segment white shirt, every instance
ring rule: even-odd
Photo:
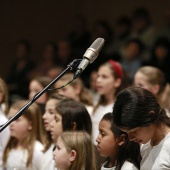
[[[95,111],[91,116],[92,122],[92,129],[93,141],[95,145],[96,143],[96,139],[98,135],[98,127],[101,120],[104,115],[109,112],[112,112],[113,108],[113,103],[105,106],[101,105],[99,105]]]
[[[6,170],[12,170],[10,169],[19,170],[41,170],[42,163],[43,157],[43,151],[42,153],[43,146],[40,142],[36,141],[35,143],[32,162],[32,167],[27,168],[26,165],[26,164],[28,157],[28,151],[26,149],[22,150],[20,150],[12,149],[9,154],[7,160],[6,166]]]
[[[142,154],[141,168],[139,169],[144,170],[169,170],[170,168],[170,133],[168,133],[165,137],[159,144],[155,146],[151,146],[150,143],[150,141],[146,144],[141,145],[141,156]]]
[[[121,166],[121,170],[138,170],[133,164],[128,161],[125,161],[122,167]],[[109,168],[104,167],[107,163],[106,161],[101,168],[101,170],[115,170],[116,168],[116,166]]]
[[[58,168],[55,168],[55,163],[53,157],[53,152],[54,144],[51,144],[50,148],[44,153],[42,165],[41,170],[55,170]]]
[[[9,126],[8,126],[1,132],[0,133],[0,170],[3,170],[2,165],[3,163],[2,158],[3,152],[5,148],[7,143],[10,136]],[[7,117],[0,111],[0,125],[2,125],[8,121]]]

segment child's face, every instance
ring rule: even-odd
[[[139,127],[129,130],[123,130],[122,128],[122,131],[126,132],[128,135],[129,140],[132,141],[143,144],[145,144],[154,137],[155,131],[155,125],[151,124],[150,126],[143,127]]]
[[[102,66],[99,68],[97,77],[96,82],[97,90],[100,95],[109,95],[110,97],[110,94],[113,95],[116,88],[115,85],[115,81],[116,81],[114,77],[113,78],[112,70],[108,67],[110,66],[105,65],[103,66]]]
[[[20,141],[24,140],[27,137],[28,133],[32,128],[30,121],[27,121],[29,120],[25,118],[27,117],[21,116],[16,120],[14,121],[10,124],[10,133],[11,137],[13,137],[19,140]],[[16,114],[18,110],[16,110],[12,108],[9,111],[9,118],[10,118]]]
[[[69,98],[71,98],[77,100],[79,94],[78,93],[76,87],[75,89],[72,85],[69,85],[65,86],[65,87],[58,90],[57,89],[58,94],[65,96]],[[60,87],[66,84],[68,82],[66,81],[61,81],[63,80],[59,81],[55,84],[55,88]]]
[[[51,124],[51,130],[50,128],[51,134],[51,138],[55,141],[56,141],[59,135],[63,132],[62,125],[62,116],[60,114],[56,113],[55,112],[54,119],[51,123],[50,126]]]
[[[127,53],[126,59],[130,60],[135,59],[136,59],[136,56],[137,58],[140,52],[139,47],[140,46],[136,43],[133,43],[133,42],[129,44],[126,49],[126,55]]]
[[[119,146],[118,142],[113,133],[111,130],[111,123],[109,121],[103,120],[99,123],[99,134],[96,140],[97,144],[97,149],[100,155],[106,157],[112,157],[117,154]]]
[[[49,99],[46,104],[45,108],[45,112],[43,116],[44,126],[46,131],[50,131],[51,127],[50,123],[54,120],[54,114],[56,113],[55,109],[57,102],[57,100],[55,99]]]
[[[68,170],[71,164],[71,160],[69,159],[71,159],[70,155],[71,153],[67,151],[67,150],[63,143],[59,140],[57,140],[56,147],[54,151],[53,152],[53,156],[55,163],[55,165],[58,169],[63,170]]]
[[[29,89],[29,98],[30,100],[33,99],[34,95],[39,92],[43,89],[43,87],[40,83],[35,80],[34,80],[30,82]],[[44,104],[46,102],[47,98],[47,94],[45,93],[39,97],[36,101],[37,103]]]
[[[157,88],[154,88],[154,85],[150,84],[152,83],[149,83],[147,79],[148,79],[147,76],[140,72],[137,72],[134,77],[134,85],[140,87],[141,87],[148,90],[149,91],[155,95],[157,95]]]

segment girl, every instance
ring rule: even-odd
[[[57,139],[56,147],[53,153],[55,162],[56,163],[56,167],[60,169],[61,170],[96,170],[95,163],[94,153],[93,148],[94,150],[90,135],[88,133],[84,132],[64,132],[63,134],[59,136],[58,141]]]
[[[92,118],[93,130],[93,139],[95,144],[95,139],[97,138],[98,132],[98,126],[101,119],[106,112],[111,112],[112,110],[113,104],[115,100],[116,96],[117,93],[126,86],[127,83],[124,81],[127,79],[125,79],[121,65],[117,62],[113,60],[109,60],[109,61],[100,66],[98,72],[96,83],[98,93],[100,94],[100,98],[98,103],[94,109],[94,111],[91,117]]]
[[[169,145],[170,141],[170,118],[166,115],[166,111],[160,106],[155,97],[152,93],[145,89],[138,87],[130,87],[123,90],[118,94],[113,110],[113,116],[115,124],[123,131],[127,133],[129,137],[129,140],[137,142],[142,144],[141,149],[142,160],[140,166],[140,170],[157,170],[170,169],[170,162],[169,157],[170,153],[170,149]]]
[[[165,108],[166,109],[170,110],[170,88],[169,83],[166,82],[166,79],[164,73],[159,69],[155,67],[149,66],[144,66],[137,70],[134,77],[134,85],[137,86],[142,87],[152,92],[156,97],[161,106]]]
[[[48,77],[41,76],[39,77],[32,79],[29,85],[29,98],[30,100],[33,99],[34,96],[44,88],[51,82],[51,79]],[[36,102],[39,106],[41,109],[42,113],[46,112],[45,111],[45,103],[46,103],[48,99],[51,94],[51,93],[52,92],[47,90],[44,94],[37,99]]]
[[[41,113],[39,108],[39,112],[37,112],[33,111],[34,105],[36,105],[35,103],[29,107],[22,116],[21,116],[10,124],[10,138],[4,151],[3,157],[3,161],[4,167],[8,170],[11,168],[15,169],[34,170],[41,170],[41,162],[43,155],[42,151],[43,147],[41,143],[39,143],[43,141],[42,140],[41,136],[42,132]],[[26,105],[27,101],[21,100],[22,101],[18,101],[12,105],[9,111],[9,117],[10,117],[14,116],[19,109],[25,105]],[[39,137],[39,142],[38,140]]]
[[[140,145],[134,142],[130,142],[127,138],[127,134],[117,128],[115,124],[113,122],[113,118],[111,113],[108,113],[104,115],[99,124],[99,134],[96,140],[98,144],[97,143],[97,148],[100,155],[106,157],[107,157],[107,161],[102,165],[101,170],[135,170],[139,169],[141,157],[140,152]]]
[[[85,88],[81,79],[79,78],[76,79],[71,83],[65,87],[61,89],[57,90],[57,92],[61,95],[63,95],[67,97],[71,98],[84,104],[90,114],[91,114],[93,109],[92,104],[93,106],[92,96],[91,96],[89,91]],[[72,80],[72,79],[74,75],[72,73],[68,73],[66,74],[53,86],[58,87],[59,87],[64,85],[71,80]]]
[[[8,121],[7,116],[6,116],[8,112],[8,90],[7,86],[5,82],[1,77],[0,80],[0,125],[2,125]],[[9,127],[7,127],[1,132],[0,133],[0,170],[1,170],[2,164],[2,155],[9,138]]]
[[[92,131],[92,126],[91,119],[87,110],[84,106],[84,105],[79,102],[75,101],[71,99],[65,99],[58,103],[57,107],[56,105],[56,110],[55,114],[54,119],[51,123],[51,136],[54,141],[57,140],[58,136],[64,131],[75,131],[73,130],[81,131],[85,131],[91,135]]]
[[[50,131],[51,127],[50,124],[54,119],[54,115],[56,111],[55,110],[57,103],[67,98],[65,97],[60,95],[55,93],[56,94],[52,94],[46,104],[45,108],[45,112],[43,116],[43,120],[46,133],[45,133],[44,150],[43,148],[44,155],[43,162],[41,170],[53,170],[54,168],[53,160],[52,155],[52,151],[54,147],[54,142],[51,137]]]

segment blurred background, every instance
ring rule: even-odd
[[[114,27],[118,19],[122,16],[132,17],[133,11],[139,7],[143,7],[147,9],[150,15],[151,20],[155,27],[159,30],[166,26],[167,22],[167,18],[165,16],[166,11],[170,6],[170,0],[152,0],[134,1],[120,0],[122,1],[114,0],[91,0],[93,1],[87,0],[64,0],[60,1],[56,0],[0,0],[0,56],[1,60],[0,65],[0,76],[5,79],[9,73],[9,70],[13,61],[15,60],[16,46],[17,42],[21,39],[27,39],[31,44],[31,48],[30,57],[36,62],[41,60],[43,48],[45,43],[49,41],[53,41],[57,43],[60,40],[68,36],[71,31],[75,29],[76,25],[75,20],[75,16],[79,15],[83,16],[86,20],[86,24],[88,32],[92,32],[94,24],[97,20],[103,20],[109,23],[110,27],[114,32]],[[83,46],[89,47],[91,42]]]

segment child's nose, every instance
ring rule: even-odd
[[[96,139],[96,142],[99,143],[100,141],[100,134],[99,134]]]
[[[54,120],[50,122],[50,126],[53,127],[54,121]]]

